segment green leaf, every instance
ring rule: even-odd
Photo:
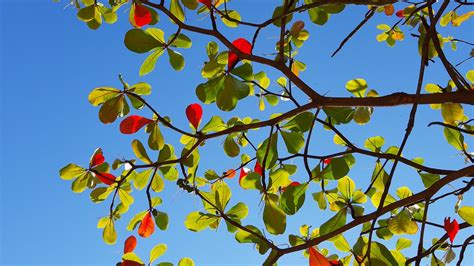
[[[371,244],[371,250],[370,259],[372,260],[372,264],[375,265],[398,265],[398,263],[395,259],[391,253],[383,244],[373,241]]]
[[[446,127],[444,129],[444,136],[448,143],[458,150],[464,150],[464,145],[465,147],[464,141],[464,137],[459,131]]]
[[[161,47],[159,47],[150,54],[145,60],[142,64],[139,71],[139,75],[142,76],[143,76],[153,71],[155,67],[156,62],[160,56],[164,53],[164,49]]]
[[[288,129],[292,131],[306,132],[309,131],[314,115],[310,112],[304,112],[299,114],[286,123],[283,127],[283,128]]]
[[[374,207],[378,208],[379,206],[382,195],[382,191],[378,191],[371,196],[371,200]],[[384,206],[386,206],[397,201],[394,197],[389,194],[387,194],[387,196],[383,205]]]
[[[238,99],[237,96],[237,92],[234,86],[235,84],[232,82],[228,80],[230,80],[227,75],[224,79],[224,85],[223,89],[218,90],[216,96],[216,103],[219,109],[223,110],[224,111],[230,111],[234,109],[236,107]]]
[[[59,171],[59,174],[62,179],[67,180],[71,180],[80,176],[84,174],[86,170],[86,169],[74,164],[68,164]]]
[[[159,127],[158,123],[153,123],[149,126],[151,127],[151,131],[148,140],[148,146],[153,150],[161,150],[164,146],[165,143],[164,140],[163,136]]]
[[[277,145],[278,136],[277,133],[273,133],[270,137],[265,140],[259,147],[257,151],[257,159],[260,164],[261,165],[266,169],[270,169],[276,162],[278,158],[278,154]],[[267,156],[265,163],[265,166],[263,166],[263,160],[265,156],[266,154]],[[269,144],[270,142],[270,145],[268,149],[268,154],[267,152],[267,148]]]
[[[184,58],[179,52],[171,50],[172,49],[167,49],[169,57],[169,61],[171,65],[176,71],[180,71],[184,68],[185,64],[185,62]]]
[[[325,210],[327,207],[327,202],[324,195],[324,192],[320,191],[322,192],[317,192],[312,194],[314,200],[318,203],[318,207],[322,210]]]
[[[184,22],[185,18],[184,12],[178,0],[171,0],[170,7],[169,11],[177,18],[182,22]],[[171,20],[174,24],[174,21],[170,19],[170,22]]]
[[[396,190],[396,193],[399,198],[402,199],[409,197],[413,194],[409,188],[405,186],[403,187],[401,187]]]
[[[330,163],[332,174],[334,179],[337,180],[345,176],[349,173],[349,166],[346,161],[343,157],[339,157],[337,158],[333,158]]]
[[[174,37],[174,41],[170,44],[169,45],[173,47],[180,48],[188,48],[192,47],[192,42],[190,38],[185,35],[181,33],[175,38],[175,34],[171,35],[168,40],[172,40]]]
[[[462,105],[458,103],[445,103],[441,104],[441,112],[443,117],[446,122],[447,123],[452,124],[456,121],[459,121],[463,119],[464,115],[464,111]]]
[[[231,197],[231,191],[227,184],[223,181],[221,181],[214,184],[213,183],[212,189],[215,199],[215,203],[217,207],[220,211],[224,211]]]
[[[382,168],[382,164],[379,162],[377,162],[372,175],[371,182],[373,182],[373,187],[377,189],[378,190],[383,190],[386,183],[389,177],[388,173],[383,169]],[[376,179],[375,181],[373,180]]]
[[[154,34],[160,29],[149,30],[145,31],[141,29],[131,29],[126,33],[124,41],[126,47],[130,50],[137,53],[145,53],[150,51],[155,48],[159,47],[163,45],[163,43],[156,39]]]
[[[402,210],[397,216],[390,218],[388,223],[388,227],[391,232],[396,235],[405,234],[416,234],[418,231],[418,226],[416,222],[412,220],[412,219],[408,211],[409,210]]]
[[[117,233],[114,226],[114,222],[113,220],[109,218],[104,228],[103,233],[103,239],[105,243],[111,245],[115,244],[115,243],[117,239]]]
[[[396,249],[399,251],[403,249],[405,249],[411,247],[412,243],[412,240],[405,238],[400,238],[399,240],[398,238],[396,245]]]
[[[350,122],[353,118],[354,111],[352,108],[346,107],[326,107],[322,109],[326,114],[327,116],[331,118],[331,122],[336,125],[341,124],[346,124]]]
[[[371,113],[372,113],[370,107],[356,107],[355,111],[354,112],[353,119],[357,124],[362,125],[363,125],[369,122],[370,121]]]
[[[129,112],[129,107],[126,101],[125,102],[125,97],[124,95],[120,95],[118,96],[110,99],[105,102],[101,107],[99,111],[99,118],[102,123],[106,124],[114,122],[119,116],[121,117],[127,115]]]
[[[136,157],[148,164],[151,164],[152,162],[149,157],[143,145],[139,140],[135,139],[132,142],[132,149]]]
[[[162,262],[160,263],[159,263],[155,266],[173,266],[173,263],[167,262]]]
[[[184,223],[185,227],[189,230],[196,232],[202,231],[218,220],[219,218],[213,215],[195,211],[189,214],[186,219]]]
[[[90,103],[94,106],[97,106],[117,96],[121,92],[118,89],[110,87],[98,87],[100,88],[96,88],[89,94],[88,99]]]
[[[335,14],[339,13],[343,11],[345,7],[345,5],[341,4],[331,4],[333,5],[329,5],[321,6],[321,7],[323,10],[331,14]]]
[[[231,70],[231,73],[243,79],[249,81],[254,80],[254,77],[252,65],[249,63],[245,63]]]
[[[198,1],[194,0],[182,0],[183,5],[187,8],[193,10],[195,10],[199,5],[198,6]]]
[[[240,15],[237,11],[233,10],[227,10],[227,16],[238,21],[242,20]],[[237,22],[235,22],[227,19],[226,17],[222,16],[221,17],[222,21],[226,26],[231,27],[236,27],[240,24]]]
[[[77,14],[78,18],[83,21],[86,22],[88,22],[94,19],[96,16],[98,12],[97,8],[95,4],[91,4],[93,5],[90,5],[80,9]]]
[[[281,130],[280,132],[286,145],[288,152],[293,154],[297,154],[303,147],[305,143],[303,133],[297,132],[288,132]]]
[[[317,7],[307,10],[311,21],[316,24],[319,25],[324,25],[328,20],[330,15],[321,8]]]
[[[236,232],[235,239],[240,243],[255,243],[258,247],[260,255],[261,254],[265,254],[268,250],[269,249],[268,245],[255,235],[243,230],[239,229],[238,228],[237,234]],[[248,225],[244,227],[248,229],[253,232],[254,232],[259,235],[263,236],[260,230],[254,226],[250,225]]]
[[[363,79],[359,78],[348,81],[346,84],[346,88],[349,92],[353,93],[356,97],[364,97],[365,95],[366,90],[368,86],[367,87],[367,82]]]
[[[240,148],[239,147],[235,141],[231,136],[232,135],[228,135],[225,140],[224,143],[224,150],[226,154],[230,157],[234,157],[238,156],[240,152]]]
[[[472,226],[474,226],[474,207],[470,206],[464,206],[458,209],[458,213],[461,218]]]
[[[281,194],[280,203],[279,201],[281,209],[286,213],[286,214],[291,215],[295,214],[302,206],[305,200],[305,193],[308,186],[307,184],[301,184],[303,185],[293,186],[286,186],[285,191]]]
[[[472,83],[474,83],[474,70],[469,70],[466,74],[466,78]]]
[[[340,210],[339,210],[337,214],[321,225],[320,230],[320,235],[322,236],[327,234],[345,225],[346,223],[346,218],[347,212],[345,208]]]
[[[263,213],[263,218],[265,226],[269,233],[276,235],[284,233],[286,228],[286,216],[284,212],[280,208],[277,204],[278,197],[272,194],[268,194],[265,198],[265,205]]]
[[[371,151],[376,152],[380,152],[381,149],[384,144],[384,138],[380,136],[374,136],[376,137],[371,137],[367,139],[364,143],[364,147]]]
[[[340,234],[328,240],[332,242],[337,249],[343,252],[349,252],[351,249],[350,245],[342,234]]]
[[[161,176],[157,173],[151,178],[153,178],[152,182],[151,187],[154,192],[159,192],[163,191],[164,187],[164,182]]]
[[[146,187],[146,186],[148,183],[148,181],[154,170],[153,168],[142,171],[136,175],[134,179],[134,187],[139,190],[141,190]]]
[[[141,265],[145,265],[144,264],[140,258],[135,253],[131,252],[130,252],[128,253],[127,253],[122,256],[122,260],[124,261],[128,260],[126,261],[131,261],[136,262]]]
[[[126,191],[123,189],[119,189],[118,193],[119,195],[119,197],[123,205],[128,206],[129,206],[134,203],[134,198]]]
[[[280,188],[287,187],[291,182],[289,178],[289,174],[288,171],[283,168],[279,168],[269,173],[270,175],[270,187],[273,191],[275,193]]]
[[[78,177],[71,185],[71,187],[72,191],[76,193],[80,193],[84,191],[87,187],[88,179],[89,181],[92,177],[92,175],[91,173],[87,173]]]
[[[90,196],[91,200],[95,203],[98,203],[104,201],[110,195],[113,190],[111,187],[97,187],[99,188],[95,188],[92,192],[91,190]]]
[[[425,187],[426,188],[428,188],[433,184],[440,179],[440,176],[436,174],[424,173],[419,173],[420,176]]]
[[[246,204],[241,202],[239,202],[226,212],[226,215],[232,218],[235,218],[240,220],[245,218],[248,214],[248,208]]]
[[[355,184],[352,179],[351,179],[347,176],[338,180],[338,185],[337,187],[340,194],[347,200],[351,199],[353,194],[355,190]]]
[[[165,253],[167,249],[167,245],[163,244],[159,244],[157,245],[156,245],[151,249],[150,254],[149,265]]]
[[[213,116],[207,124],[203,127],[201,131],[204,133],[216,132],[224,130],[228,127],[226,125],[223,121],[221,117],[217,116]]]
[[[153,214],[155,219],[155,223],[161,231],[162,230],[167,230],[169,222],[169,219],[168,214],[164,212],[156,211],[156,215],[154,214]]]
[[[251,172],[244,177],[240,182],[240,185],[245,189],[256,189],[260,190],[262,189],[260,181],[261,180],[261,176],[258,174],[254,172]]]

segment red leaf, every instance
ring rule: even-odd
[[[103,155],[102,150],[101,148],[98,148],[94,153],[90,161],[90,168],[101,164],[104,163],[105,159]]]
[[[291,186],[298,186],[301,184],[299,182],[295,181],[293,181],[293,182],[288,185]]]
[[[243,38],[240,38],[235,40],[231,43],[241,52],[247,54],[251,54],[252,50],[252,46],[248,41]],[[235,52],[231,51],[230,51],[228,55],[228,70],[231,71],[240,60]]]
[[[290,183],[287,187],[290,186],[296,187],[297,186],[301,185],[299,182],[295,181],[294,181]],[[286,187],[284,187],[281,188],[281,189],[283,193],[286,189]]]
[[[323,162],[325,165],[331,164],[330,163],[332,159],[333,158],[326,158],[328,159],[324,159]]]
[[[260,174],[258,175],[262,175],[262,166],[257,162],[254,168],[254,172]]]
[[[131,134],[135,133],[139,130],[144,126],[148,124],[153,122],[153,120],[147,119],[147,118],[135,115],[131,115],[123,120],[120,124],[120,132],[124,134]]]
[[[309,250],[309,265],[312,266],[332,266],[331,262],[325,257],[315,249],[312,247],[310,247]]]
[[[136,237],[132,235],[133,236],[129,236],[125,241],[124,248],[124,254],[131,252],[133,252],[136,247],[137,243],[137,241]]]
[[[154,220],[153,220],[151,212],[149,212],[151,211],[147,212],[145,216],[144,216],[138,229],[138,234],[142,237],[146,238],[150,236],[154,233]]]
[[[108,185],[112,185],[115,182],[116,178],[115,176],[109,173],[96,173],[96,177],[102,182]]]
[[[141,27],[150,23],[151,23],[152,19],[152,15],[149,9],[146,7],[139,4],[134,4],[134,22],[136,26]]]
[[[138,263],[139,262],[128,260],[126,260],[122,262],[121,265],[122,266],[142,266],[142,264]]]
[[[444,220],[444,228],[448,235],[450,239],[451,243],[453,243],[454,239],[456,236],[459,230],[459,225],[456,219],[453,219],[452,223],[451,220],[450,222],[451,217],[446,217]]]
[[[190,105],[186,108],[186,115],[189,121],[193,126],[196,130],[197,130],[202,118],[202,112],[203,112],[202,108],[199,104],[195,103]]]
[[[212,1],[213,0],[199,0],[197,1],[203,4],[209,8],[210,9],[211,9]]]
[[[239,179],[239,184],[240,186],[241,182],[247,175],[250,170],[251,169],[249,169],[245,167],[244,167],[242,168],[241,169]]]
[[[404,16],[404,10],[400,10],[396,12],[396,16],[400,18],[403,18]]]

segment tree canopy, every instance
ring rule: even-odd
[[[460,266],[474,236],[457,233],[472,230],[474,223],[474,207],[463,202],[474,182],[474,159],[468,143],[474,132],[473,121],[469,117],[474,101],[474,70],[460,71],[474,55],[465,30],[460,36],[450,36],[450,28],[469,27],[471,2],[464,1],[426,1],[411,3],[392,0],[287,0],[264,4],[274,12],[267,18],[244,18],[243,12],[232,7],[237,0],[165,0],[157,1],[135,0],[71,0],[79,20],[94,30],[114,24],[123,11],[129,16],[130,28],[122,38],[126,48],[135,54],[146,54],[144,61],[137,69],[139,76],[167,74],[154,72],[156,64],[169,64],[169,71],[181,71],[186,67],[185,55],[192,53],[202,58],[203,64],[199,70],[203,82],[193,87],[197,100],[185,109],[166,115],[148,99],[153,85],[143,82],[130,82],[128,77],[119,76],[117,81],[106,81],[111,85],[92,88],[88,98],[90,104],[97,107],[99,120],[105,124],[117,123],[121,134],[132,135],[131,148],[134,158],[106,158],[107,152],[97,147],[88,161],[69,163],[59,171],[60,178],[72,181],[71,188],[74,193],[88,192],[93,203],[109,202],[107,211],[96,226],[103,231],[103,242],[116,245],[118,232],[132,231],[125,242],[122,257],[117,259],[121,265],[173,265],[159,260],[169,247],[164,243],[156,243],[148,258],[140,258],[134,251],[143,239],[153,236],[156,230],[167,230],[169,222],[182,223],[190,231],[225,230],[240,244],[251,243],[262,256],[262,265],[275,265],[282,256],[302,252],[311,265],[378,265],[421,264],[442,265],[456,261]],[[371,19],[383,16],[388,22],[378,25],[370,41],[396,50],[399,43],[410,37],[419,57],[417,79],[402,90],[384,94],[371,87],[364,76],[345,80],[343,96],[331,96],[313,84],[320,79],[338,79],[338,72],[330,77],[315,77],[306,63],[310,55],[303,47],[328,44],[312,40],[312,32],[332,22],[349,24],[353,29],[347,33],[336,33],[342,40],[329,58],[336,58]],[[416,129],[428,134],[442,132],[433,147],[447,142],[458,154],[457,159],[466,165],[456,169],[425,164],[424,156],[429,156],[432,147],[420,147],[416,158],[405,156],[408,145],[418,145],[409,139]],[[366,131],[379,110],[406,107],[405,127],[390,129],[401,133],[401,143],[387,143],[384,137],[375,133],[360,143],[353,141],[350,130]],[[159,195],[165,190],[177,187],[202,201],[202,206],[189,214],[184,221],[173,220],[160,205],[168,199]],[[426,73],[433,65],[443,68],[448,78],[441,84],[428,80]],[[447,209],[444,221],[429,219],[440,203],[450,198],[457,201]],[[416,128],[418,109],[428,105],[432,110],[432,122]],[[354,8],[368,10],[360,21],[345,21],[343,16]],[[205,51],[195,50],[189,33],[207,41]],[[259,197],[256,206],[247,198],[234,196],[237,189]],[[311,205],[312,220],[299,219],[303,205]],[[300,225],[299,232],[287,231],[287,219],[296,219]],[[126,228],[118,228],[115,223],[128,213],[133,214]],[[448,50],[465,55],[464,60],[454,63],[448,58]],[[173,122],[173,117],[185,115],[190,126],[182,127]],[[179,266],[194,265],[193,260],[185,256],[177,259]],[[147,206],[135,206],[134,201],[140,195],[146,195]],[[175,27],[175,32],[165,32],[162,25],[168,19]],[[247,117],[238,117],[235,110],[245,105]],[[443,233],[431,236],[427,227],[439,228]],[[202,169],[205,160],[213,160],[212,168]],[[402,167],[409,168],[410,177],[399,174]],[[405,68],[398,73],[385,73],[402,77],[407,75]],[[364,170],[365,175],[352,176],[358,167]],[[274,37],[272,41],[261,41],[262,35]],[[393,127],[389,120],[377,127]],[[383,60],[366,64],[378,64],[384,69]],[[331,137],[317,140],[324,133]],[[247,216],[256,217],[249,224]]]

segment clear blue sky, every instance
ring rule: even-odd
[[[92,88],[105,85],[120,86],[116,75],[121,72],[129,83],[145,81],[153,85],[153,94],[148,98],[161,113],[169,115],[178,126],[187,127],[184,110],[188,104],[198,101],[194,93],[196,85],[204,81],[200,76],[200,70],[205,59],[204,46],[210,39],[184,32],[193,39],[193,48],[182,51],[186,59],[185,71],[177,73],[172,70],[165,57],[160,59],[154,72],[140,79],[137,72],[145,56],[129,52],[123,44],[123,36],[130,27],[124,7],[119,12],[119,24],[104,25],[97,31],[90,30],[76,18],[76,11],[71,8],[63,9],[67,1],[59,3],[35,0],[21,1],[5,0],[1,2],[0,44],[1,56],[0,87],[1,181],[0,252],[1,264],[16,265],[113,265],[120,260],[123,240],[132,233],[124,229],[132,214],[144,209],[145,193],[135,193],[136,201],[129,214],[116,224],[120,238],[115,246],[107,246],[101,239],[102,231],[96,228],[97,220],[108,213],[108,203],[93,205],[87,192],[78,195],[70,192],[70,183],[59,179],[58,170],[69,162],[85,165],[94,149],[102,146],[107,160],[132,156],[130,143],[133,138],[119,134],[118,124],[102,125],[98,119],[97,110],[88,103],[87,96]],[[346,81],[359,77],[366,78],[370,87],[383,95],[400,90],[411,93],[415,92],[419,62],[415,41],[406,31],[406,40],[391,48],[375,40],[378,23],[394,24],[396,19],[379,13],[333,60],[329,56],[342,39],[363,17],[367,7],[358,7],[333,17],[325,28],[306,23],[311,33],[310,40],[300,52],[302,60],[308,64],[308,70],[301,75],[303,79],[321,93],[331,95],[348,95],[344,88]],[[183,221],[188,213],[202,209],[200,201],[168,182],[161,196],[165,201],[161,209],[169,213],[171,221],[169,230],[156,232],[150,239],[139,239],[137,253],[147,260],[150,248],[157,243],[168,243],[168,252],[159,260],[175,262],[186,256],[193,258],[198,265],[259,265],[264,259],[248,244],[239,244],[222,226],[218,231],[190,232],[184,228]],[[407,158],[425,157],[425,165],[455,169],[465,166],[458,152],[445,143],[440,128],[426,128],[428,122],[441,120],[440,113],[424,106],[419,109],[416,128],[404,153]],[[400,107],[389,110],[376,109],[371,123],[364,127],[352,125],[340,127],[355,143],[362,145],[365,138],[377,135],[385,136],[386,147],[400,144],[410,108]],[[316,227],[329,217],[329,212],[320,212],[309,193],[301,215],[288,218],[287,233],[297,234],[299,226],[306,223]],[[223,161],[222,139],[208,142],[200,169],[216,168],[221,171],[239,164],[236,159]],[[233,189],[232,205],[242,200],[254,203],[245,222],[263,228],[257,193],[240,190],[235,179],[229,181]],[[231,4],[241,11],[244,19],[259,21],[272,14],[271,1],[242,1]],[[360,187],[367,184],[373,169],[373,158],[359,158],[350,175]],[[332,144],[333,135],[318,128],[315,133],[312,149],[322,154],[341,150]],[[414,170],[400,166],[394,187],[410,184],[415,191],[421,189],[421,181]],[[260,114],[257,100],[249,97],[232,115],[266,118],[276,108]],[[460,218],[453,212],[454,198],[429,210],[430,221],[441,223],[445,215]],[[274,28],[265,32],[253,52],[260,55],[271,53],[278,34]],[[446,84],[448,78],[437,61],[427,72],[426,83]],[[468,21],[463,30],[453,29],[443,33],[473,41],[473,23]],[[307,261],[300,252],[282,258],[280,265],[306,265]],[[467,57],[468,47],[460,43],[458,53],[447,50],[448,57],[455,63]],[[213,105],[204,107],[204,121],[217,112],[225,117],[232,116],[221,112]],[[251,38],[251,33],[242,28],[227,31],[230,36]],[[426,245],[443,234],[442,230],[429,228]],[[175,30],[162,15],[160,25],[168,36]],[[178,136],[168,133],[168,141],[178,146]],[[464,75],[472,66],[471,62],[459,68]],[[287,243],[286,237],[270,237],[278,243]],[[356,229],[346,237],[352,241],[361,229]],[[207,17],[191,22],[203,25],[209,22]],[[473,117],[472,106],[465,106],[466,115]],[[278,76],[270,70],[273,87]],[[473,262],[472,252],[465,260],[466,265]],[[463,204],[474,205],[469,196]],[[304,181],[304,170],[300,169],[299,178]],[[313,186],[308,190],[315,193],[319,187]],[[459,242],[468,232],[458,235]],[[335,250],[330,243],[322,246]],[[146,110],[140,115],[151,115]]]

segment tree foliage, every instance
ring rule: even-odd
[[[99,220],[97,227],[102,229],[105,244],[115,244],[117,240],[116,222],[128,211],[135,213],[125,229],[136,232],[141,238],[129,237],[125,242],[121,265],[138,265],[156,263],[167,250],[167,244],[158,244],[152,249],[148,260],[142,260],[133,251],[142,238],[150,237],[157,230],[167,230],[169,216],[160,205],[165,200],[158,196],[166,187],[175,185],[202,200],[202,208],[190,213],[183,222],[186,228],[196,232],[223,227],[240,243],[252,243],[258,253],[267,256],[262,261],[264,265],[274,265],[282,256],[302,250],[311,265],[377,265],[420,264],[423,259],[430,260],[432,265],[443,265],[457,259],[461,264],[466,249],[474,237],[456,238],[458,232],[474,225],[474,207],[463,204],[461,200],[473,185],[474,166],[470,165],[460,169],[444,169],[425,165],[422,158],[407,158],[403,155],[415,124],[418,107],[427,104],[443,119],[429,124],[431,130],[442,131],[446,142],[460,152],[460,159],[471,165],[474,161],[466,139],[472,137],[474,129],[468,112],[474,102],[474,69],[462,74],[447,58],[445,49],[456,50],[458,44],[473,45],[460,37],[444,36],[437,30],[441,27],[460,27],[473,15],[474,11],[465,11],[469,3],[463,1],[419,2],[412,4],[390,0],[285,0],[269,5],[274,14],[262,22],[245,21],[229,0],[163,0],[159,1],[135,0],[70,0],[77,9],[77,17],[94,30],[117,21],[119,11],[127,10],[131,27],[123,37],[125,46],[132,52],[147,55],[138,71],[140,76],[151,74],[157,63],[168,64],[177,72],[186,67],[184,54],[187,48],[197,55],[187,31],[209,38],[201,74],[204,82],[196,84],[195,93],[202,104],[215,106],[222,111],[231,113],[242,102],[257,99],[259,111],[277,105],[280,111],[263,120],[250,117],[232,117],[226,121],[217,114],[203,121],[205,110],[200,103],[191,103],[183,113],[189,121],[189,128],[179,128],[146,99],[152,92],[152,86],[143,82],[130,85],[119,75],[120,87],[109,86],[94,88],[89,95],[89,102],[98,108],[99,119],[104,124],[120,122],[120,133],[132,135],[144,130],[148,139],[133,139],[131,146],[135,157],[106,160],[100,147],[94,152],[86,168],[72,163],[59,170],[60,178],[72,181],[72,192],[80,193],[88,190],[93,203],[110,201],[109,213]],[[416,38],[420,60],[416,90],[380,95],[364,78],[356,77],[346,82],[346,97],[324,96],[299,75],[307,68],[299,48],[311,44],[310,31],[342,15],[352,6],[368,9],[366,15],[344,39],[332,55],[336,55],[373,16],[396,16],[396,24],[379,24],[373,38],[391,47],[407,38]],[[406,104],[411,108],[402,142],[388,147],[383,136],[368,137],[362,146],[355,144],[341,127],[348,124],[367,125],[379,107],[392,108]],[[201,159],[207,156],[199,151],[212,139],[221,139],[224,154],[230,158],[213,169],[199,169]],[[299,233],[289,232],[286,227],[288,217],[297,215],[304,204],[312,204],[318,211],[331,214],[330,219],[303,221]],[[458,214],[461,220],[430,221],[428,209],[447,197],[458,197],[457,203],[446,216]],[[393,187],[399,165],[408,165],[425,188],[420,191],[411,191],[409,186]],[[314,129],[322,129],[334,134],[334,143],[323,143],[339,150],[330,154],[322,154],[310,144]],[[350,176],[360,157],[373,158],[373,173],[366,188],[358,183],[364,178]],[[231,190],[244,189],[260,195],[263,212],[250,214],[245,199],[234,198]],[[424,79],[425,70],[435,63],[441,64],[450,78],[443,86]],[[254,34],[249,38],[228,39],[222,32],[225,27],[251,29]],[[272,31],[278,36],[273,47],[260,47],[259,38],[263,28]],[[446,233],[433,237],[432,246],[425,246],[427,226],[443,228]],[[165,33],[158,22],[166,18],[175,24],[176,32]],[[131,208],[138,193],[146,193],[148,205]],[[244,219],[249,215],[260,216],[264,226],[248,224]],[[208,27],[196,26],[190,23],[195,16],[205,17]],[[272,241],[272,234],[288,236],[286,244]],[[177,265],[195,265],[191,258],[182,258]],[[180,137],[180,146],[171,146],[169,137]],[[390,249],[386,244],[391,238],[396,239],[396,249]],[[416,235],[419,240],[416,248],[407,235]],[[352,242],[345,238],[349,233],[358,236]],[[324,242],[332,243],[330,250],[319,246]],[[266,52],[264,57],[255,52],[257,46]],[[229,182],[238,176],[238,185]],[[149,110],[153,115],[147,116],[143,109]],[[157,265],[173,265],[168,262],[161,262]],[[227,170],[221,171],[224,162]]]

